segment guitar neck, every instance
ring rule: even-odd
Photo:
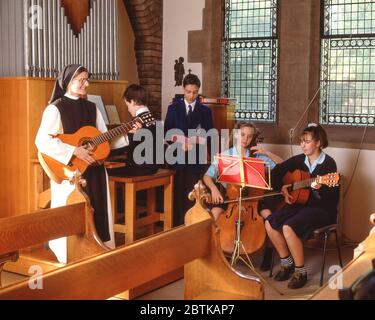
[[[122,135],[127,134],[133,127],[136,122],[136,119],[133,119],[133,120],[127,123],[121,125],[102,134],[91,139],[91,140],[95,146],[99,145],[105,142],[110,141],[116,137]]]
[[[292,185],[292,191],[304,188],[310,187],[311,183],[317,180],[317,178],[310,178],[305,180],[294,182]]]

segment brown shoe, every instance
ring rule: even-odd
[[[288,288],[295,289],[297,289],[303,287],[307,282],[307,275],[305,272],[304,274],[297,272],[295,272],[292,277],[288,284]]]
[[[286,266],[285,265],[281,265],[281,269],[277,272],[274,278],[274,280],[279,281],[284,281],[290,279],[290,278],[294,272],[294,265],[290,265]]]

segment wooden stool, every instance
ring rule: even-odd
[[[136,227],[148,226],[150,234],[154,233],[154,223],[160,221],[164,221],[164,230],[168,230],[172,228],[173,224],[173,218],[172,214],[173,208],[173,185],[174,171],[164,169],[160,169],[155,174],[146,176],[124,177],[109,176],[109,184],[113,217],[114,228],[114,232],[125,233],[125,244],[129,244],[135,240],[136,232]],[[116,187],[120,184],[124,184],[125,216],[125,224],[117,224],[115,219],[117,211]],[[147,190],[147,216],[142,218],[137,218],[136,201],[136,191]],[[155,187],[164,186],[164,213],[156,212],[156,200]]]

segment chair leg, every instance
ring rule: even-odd
[[[341,251],[338,239],[337,231],[335,229],[334,231],[336,240],[337,254],[338,252],[339,262],[342,269],[343,266],[341,252]]]
[[[323,280],[325,265],[326,252],[328,237],[329,232],[327,230],[324,234],[324,246],[323,251],[322,266],[321,270],[320,285],[321,287],[323,284]]]
[[[274,259],[275,254],[275,250],[276,249],[272,248],[271,261],[270,268],[269,277],[271,278],[273,275]]]

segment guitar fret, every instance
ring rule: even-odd
[[[310,178],[310,179],[299,181],[293,183],[292,190],[296,190],[301,189],[307,187],[309,187],[310,186],[312,182],[317,180],[317,178]]]
[[[112,133],[108,131],[106,134],[106,140],[110,140],[114,137]]]
[[[108,141],[112,140],[113,138],[122,134],[123,135],[127,133],[132,130],[134,124],[136,124],[137,120],[138,119],[133,119],[133,120],[129,122],[110,130],[98,136],[92,138],[91,140],[96,146]],[[139,119],[144,123],[144,119]],[[149,117],[147,122],[150,121],[150,117]]]

